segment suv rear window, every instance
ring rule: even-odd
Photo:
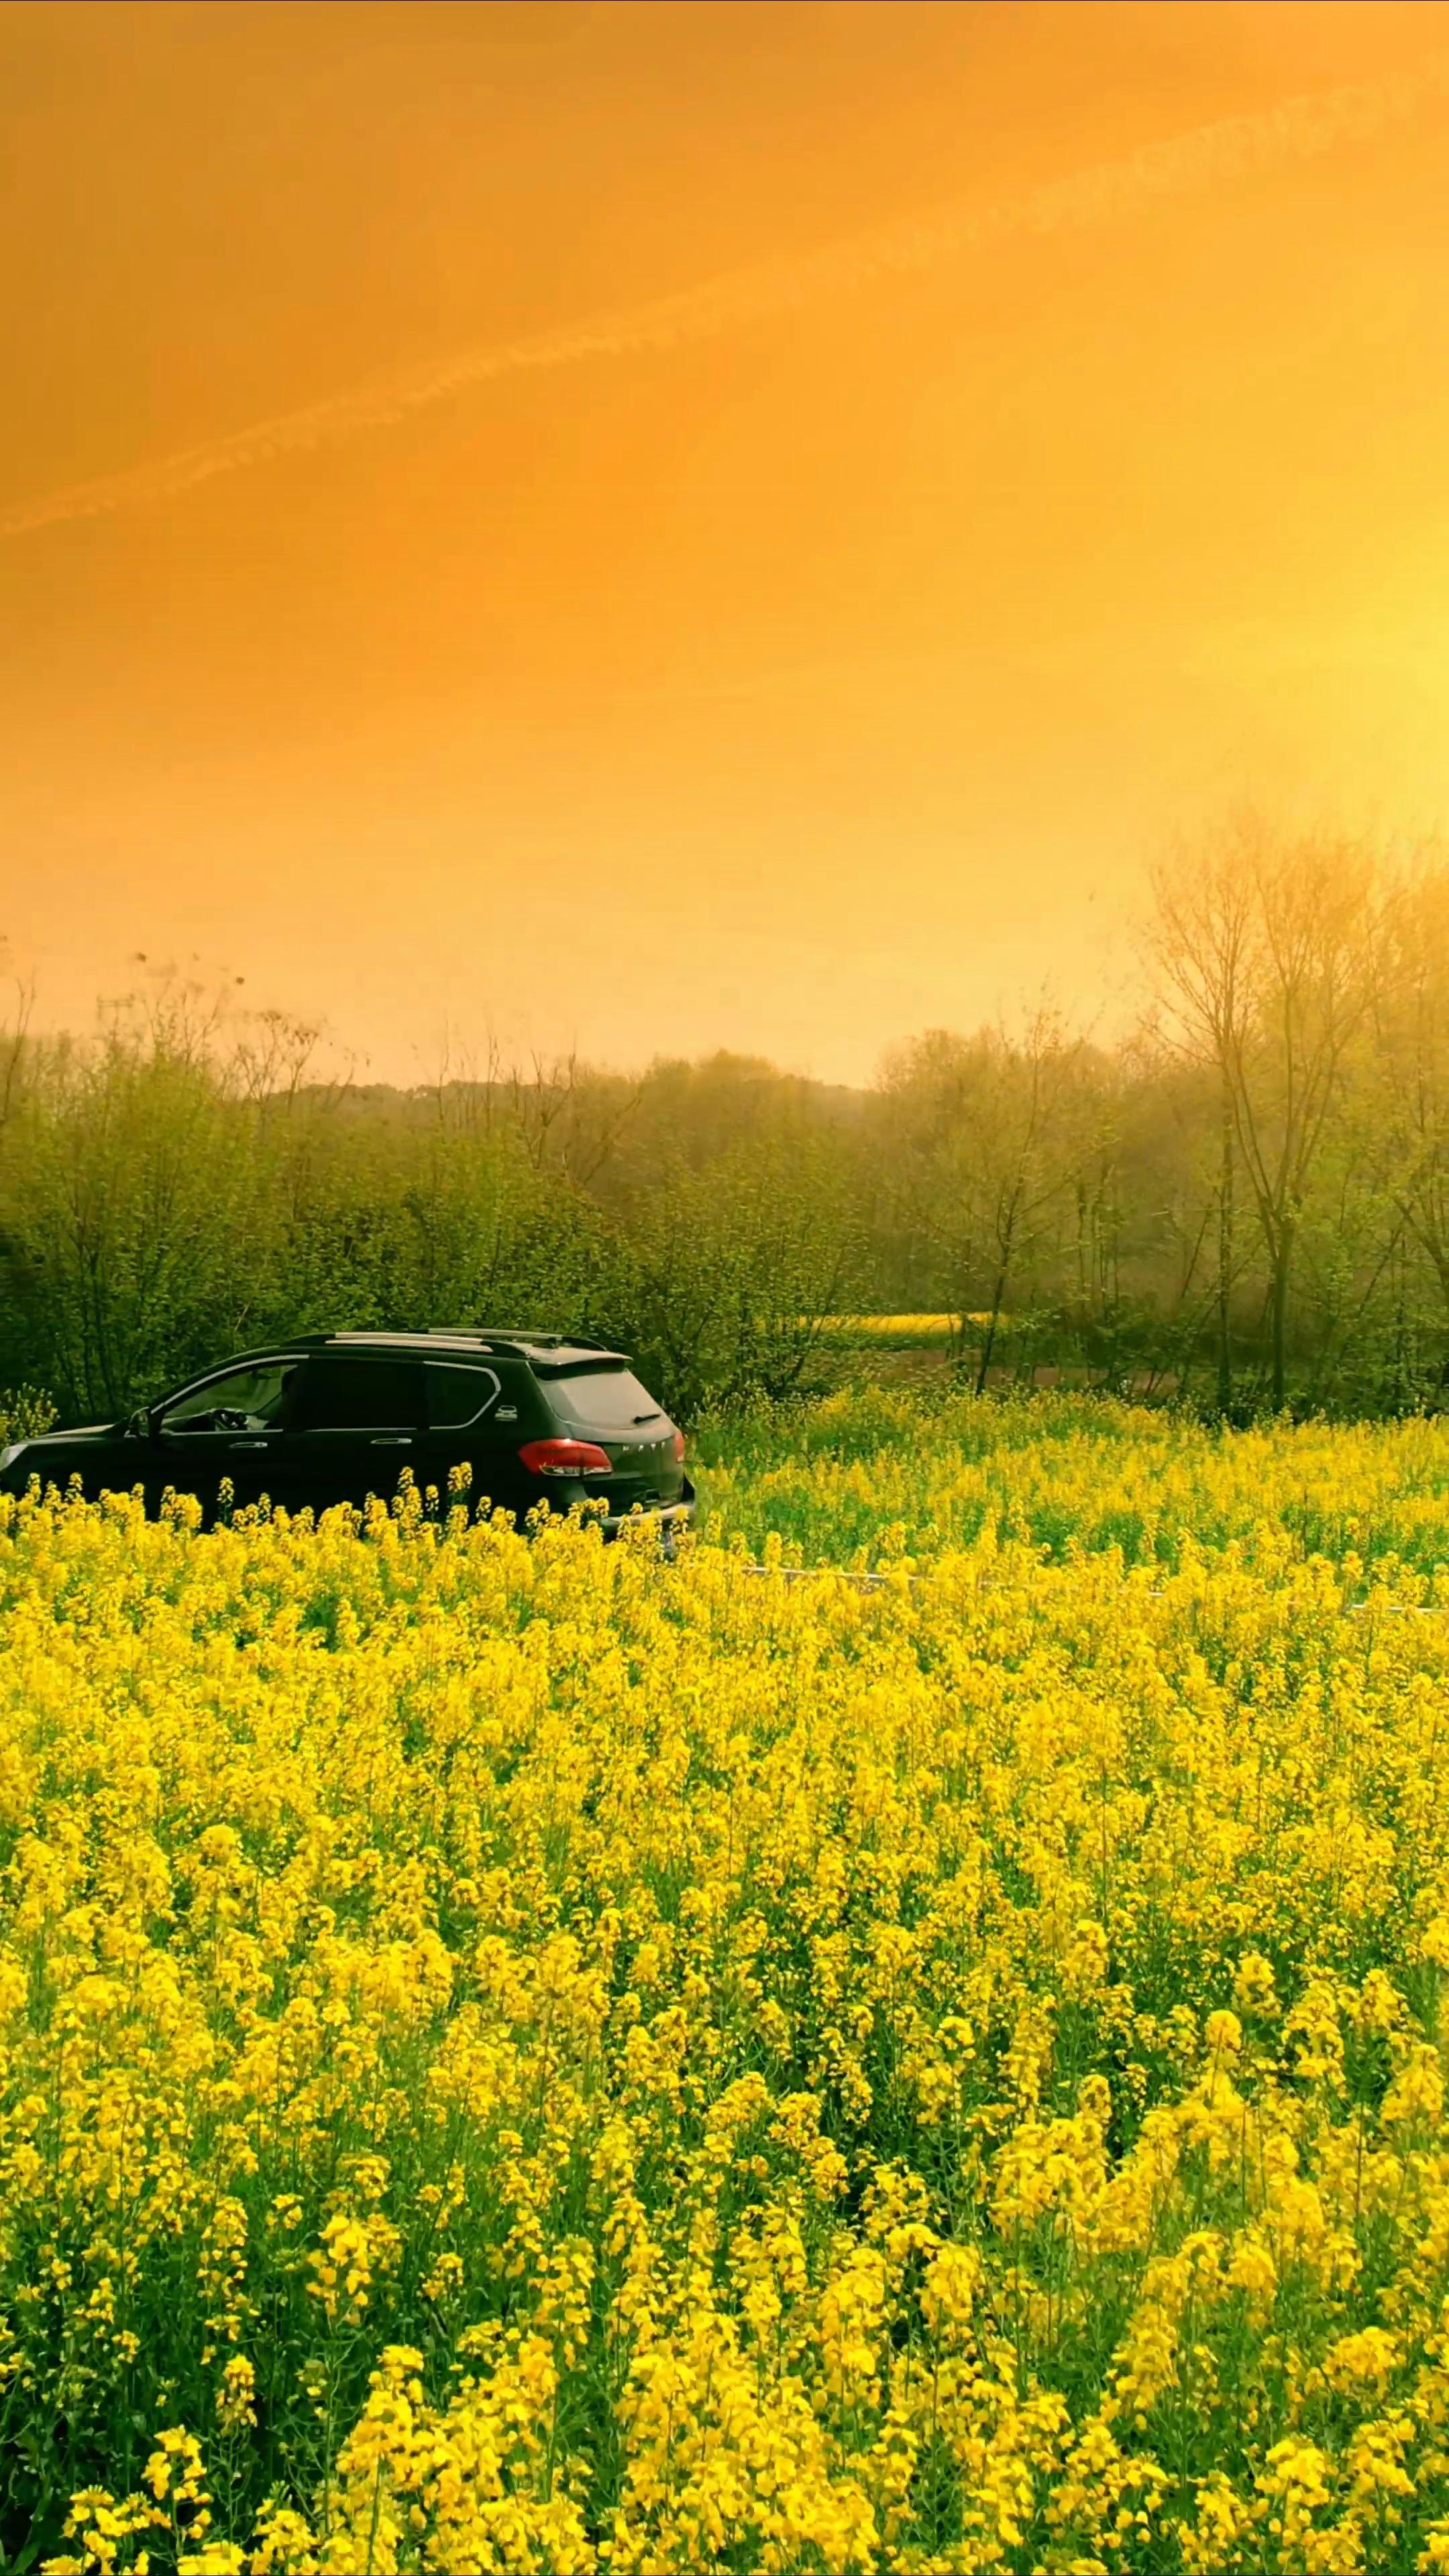
[[[634,1374],[623,1368],[550,1376],[542,1380],[544,1395],[556,1414],[577,1430],[629,1438],[651,1438],[666,1424],[667,1417]]]

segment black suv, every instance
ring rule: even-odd
[[[434,1485],[445,1508],[453,1470],[468,1469],[473,1504],[485,1499],[522,1519],[540,1504],[565,1513],[575,1502],[603,1502],[606,1533],[638,1509],[669,1527],[693,1521],[695,1491],[683,1472],[684,1438],[616,1351],[550,1334],[457,1329],[420,1334],[364,1332],[298,1336],[272,1349],[241,1354],[120,1423],[53,1432],[0,1449],[0,1491],[23,1495],[32,1476],[63,1488],[76,1476],[86,1496],[143,1487],[148,1510],[155,1512],[166,1489],[197,1496],[211,1520],[225,1479],[239,1508],[266,1499],[293,1512],[392,1496],[405,1466],[421,1492]]]

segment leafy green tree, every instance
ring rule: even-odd
[[[666,1403],[686,1419],[708,1402],[734,1403],[761,1394],[776,1400],[802,1390],[810,1381],[826,1319],[852,1303],[860,1280],[860,1231],[838,1160],[818,1142],[755,1152],[739,1145],[694,1173],[677,1163],[658,1175],[655,1189],[639,1201],[617,1243],[618,1274],[609,1305],[619,1335]]]
[[[269,1231],[261,1171],[246,1126],[235,1116],[208,1040],[179,1001],[143,1015],[118,1010],[93,1047],[54,1046],[37,1068],[9,1128],[0,1187],[0,1244],[11,1364],[40,1379],[69,1411],[118,1416],[166,1378],[242,1337],[265,1300],[268,1264],[245,1257]]]

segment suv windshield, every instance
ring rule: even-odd
[[[555,1413],[578,1430],[624,1438],[649,1439],[660,1435],[668,1419],[632,1371],[619,1368],[590,1370],[543,1379],[544,1392]]]

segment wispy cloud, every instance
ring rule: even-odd
[[[1406,121],[1449,95],[1449,51],[1439,50],[1399,78],[1297,94],[1266,110],[1222,119],[985,206],[963,201],[834,243],[810,255],[750,267],[681,291],[531,336],[465,348],[433,364],[354,387],[168,456],[44,494],[0,512],[0,537],[12,538],[62,522],[111,515],[171,498],[208,480],[386,426],[474,386],[514,375],[682,347],[897,276],[925,272],[1017,236],[1075,231],[1137,215],[1159,201],[1237,183],[1267,168],[1318,158]]]

